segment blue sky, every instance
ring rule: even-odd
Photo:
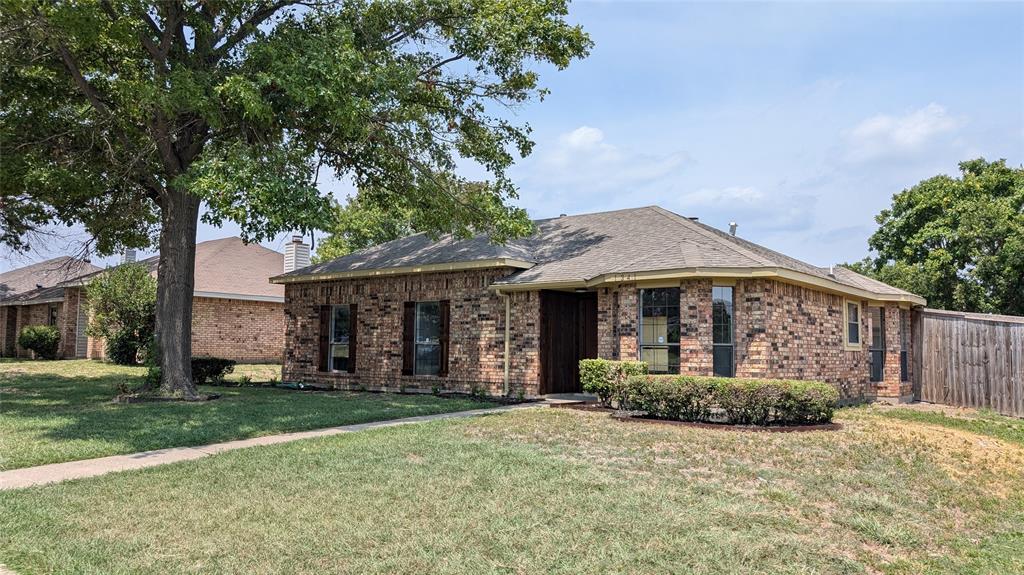
[[[1024,3],[641,3],[575,2],[570,17],[584,26],[596,43],[590,57],[561,72],[543,70],[542,81],[552,94],[515,112],[516,119],[532,126],[536,149],[510,172],[522,191],[517,203],[537,218],[656,204],[721,228],[736,220],[743,237],[821,266],[863,258],[876,214],[890,204],[891,195],[937,173],[955,173],[959,161],[976,157],[1005,158],[1014,166],[1024,163]],[[202,226],[200,240],[235,234],[238,228]],[[323,185],[342,198],[350,190],[335,181]],[[266,245],[280,250],[284,236]],[[10,260],[0,260],[0,270],[12,266]]]

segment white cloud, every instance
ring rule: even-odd
[[[963,119],[951,116],[943,106],[932,103],[924,107],[899,116],[880,114],[866,119],[844,134],[848,146],[846,158],[850,161],[858,162],[879,158],[902,157],[922,151],[935,144],[940,137],[953,133],[965,124]]]
[[[814,209],[817,198],[806,194],[768,193],[756,187],[744,186],[735,186],[718,189],[705,188],[676,197],[676,202],[683,214],[699,216],[704,221],[725,223],[733,220],[747,231],[756,230],[761,232],[803,230],[810,228],[814,222]]]
[[[653,154],[617,146],[607,141],[604,133],[601,129],[589,126],[581,126],[571,131],[560,135],[553,143],[538,146],[538,156],[536,161],[530,163],[530,177],[547,186],[578,187],[591,191],[615,190],[621,193],[632,190],[675,173],[689,161],[689,155],[680,151],[663,154]]]

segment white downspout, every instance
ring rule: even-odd
[[[510,365],[510,294],[503,292],[500,289],[495,292],[504,298],[505,304],[505,318],[504,341],[504,361],[503,384],[503,395],[507,397],[509,393]]]

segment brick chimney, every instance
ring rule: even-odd
[[[121,264],[131,263],[135,263],[137,260],[137,251],[134,249],[127,249],[123,252]]]
[[[294,235],[289,243],[285,245],[284,256],[284,266],[283,271],[286,273],[309,266],[310,264],[310,246],[302,241],[302,236]]]

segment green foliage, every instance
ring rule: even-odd
[[[793,425],[826,423],[830,421],[839,398],[838,391],[832,386],[821,382],[794,380],[769,380],[663,375],[630,376],[611,390],[623,399],[619,407],[644,412],[652,418],[686,421],[708,421],[721,419],[728,423],[747,425]]]
[[[58,351],[60,339],[60,332],[55,326],[43,325],[31,325],[23,328],[19,334],[17,342],[19,346],[35,353],[38,358],[50,360],[56,359]]]
[[[138,356],[140,345],[137,336],[133,333],[127,330],[124,330],[116,332],[106,340],[106,358],[118,365],[136,365],[138,362]]]
[[[152,340],[154,329],[157,286],[147,267],[141,264],[125,264],[105,271],[93,278],[85,289],[91,316],[87,332],[90,336],[106,338],[108,359],[120,365],[136,365],[140,351],[145,351]]]
[[[222,385],[227,374],[232,373],[237,362],[233,360],[213,357],[192,357],[191,364],[193,380],[197,385],[205,383],[212,385]]]
[[[348,204],[335,206],[334,211],[334,221],[329,230],[329,235],[320,242],[313,259],[315,263],[333,260],[355,251],[376,245],[415,233],[412,223],[414,214],[412,210],[405,206],[395,206],[389,209],[383,209],[377,204],[361,201],[359,195],[349,198]]]
[[[611,407],[613,400],[619,399],[616,395],[625,379],[630,376],[647,374],[648,370],[647,363],[640,361],[617,361],[602,359],[584,359],[579,362],[580,379],[583,391],[596,395],[600,404],[606,407]]]
[[[894,196],[892,207],[881,212],[876,218],[880,227],[868,241],[877,256],[848,266],[854,270],[923,296],[932,307],[955,310],[1024,315],[1024,168],[1008,167],[1004,160],[993,162],[977,159],[960,163],[960,178],[941,175],[926,180]]]
[[[9,0],[0,13],[0,58],[6,63],[0,70],[0,136],[6,144],[0,175],[0,220],[22,224],[3,227],[2,242],[17,246],[27,229],[54,221],[83,223],[101,254],[153,243],[167,199],[184,193],[198,196],[208,208],[202,219],[213,224],[235,221],[248,241],[261,240],[287,230],[320,228],[331,222],[331,195],[316,188],[321,169],[349,179],[359,189],[374,188],[364,201],[382,211],[412,209],[420,230],[464,234],[486,231],[499,241],[521,233],[529,224],[524,211],[507,205],[517,191],[505,173],[516,157],[530,153],[529,127],[512,124],[504,111],[545,95],[537,71],[548,65],[560,70],[588,53],[592,42],[579,26],[568,23],[565,0],[420,0],[416,1],[354,0],[318,3],[278,2],[178,3],[108,2],[80,4]],[[457,160],[473,161],[491,174],[492,182],[463,194],[464,179],[455,175]]]

